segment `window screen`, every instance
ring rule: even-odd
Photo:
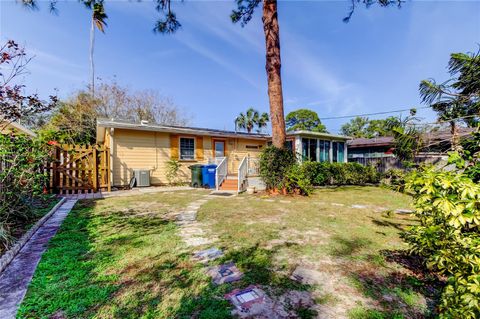
[[[180,138],[180,159],[185,160],[194,160],[195,144],[194,138]]]

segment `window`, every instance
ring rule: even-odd
[[[180,140],[180,159],[183,160],[194,160],[195,156],[194,157],[195,149],[195,139],[193,138],[185,138],[181,137]]]
[[[319,141],[320,153],[320,162],[328,162],[329,160],[329,155],[330,143],[329,141],[321,140]]]
[[[333,154],[333,162],[344,162],[344,149],[345,143],[343,142],[332,142],[332,144],[333,150],[332,148]]]
[[[317,161],[317,139],[302,138],[302,155],[305,160],[313,161]]]
[[[294,149],[294,145],[293,140],[287,140],[285,143],[285,148],[291,151],[295,150]]]

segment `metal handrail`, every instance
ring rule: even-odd
[[[247,176],[248,170],[248,158],[249,157],[245,156],[240,163],[238,169],[238,186],[237,188],[238,192],[242,191],[243,189],[244,182]]]
[[[218,191],[221,184],[225,179],[228,173],[227,158],[225,157],[217,157],[219,158],[215,158],[215,163],[217,166],[215,176],[215,182],[216,190]]]

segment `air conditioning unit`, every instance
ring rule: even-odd
[[[150,170],[142,169],[134,169],[134,175],[137,187],[146,187],[150,186]]]

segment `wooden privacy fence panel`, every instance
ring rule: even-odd
[[[110,154],[109,149],[103,146],[93,145],[56,145],[53,154],[53,160],[47,168],[50,178],[50,190],[56,193],[63,194],[70,194],[96,192],[99,190],[105,190],[110,191]]]

